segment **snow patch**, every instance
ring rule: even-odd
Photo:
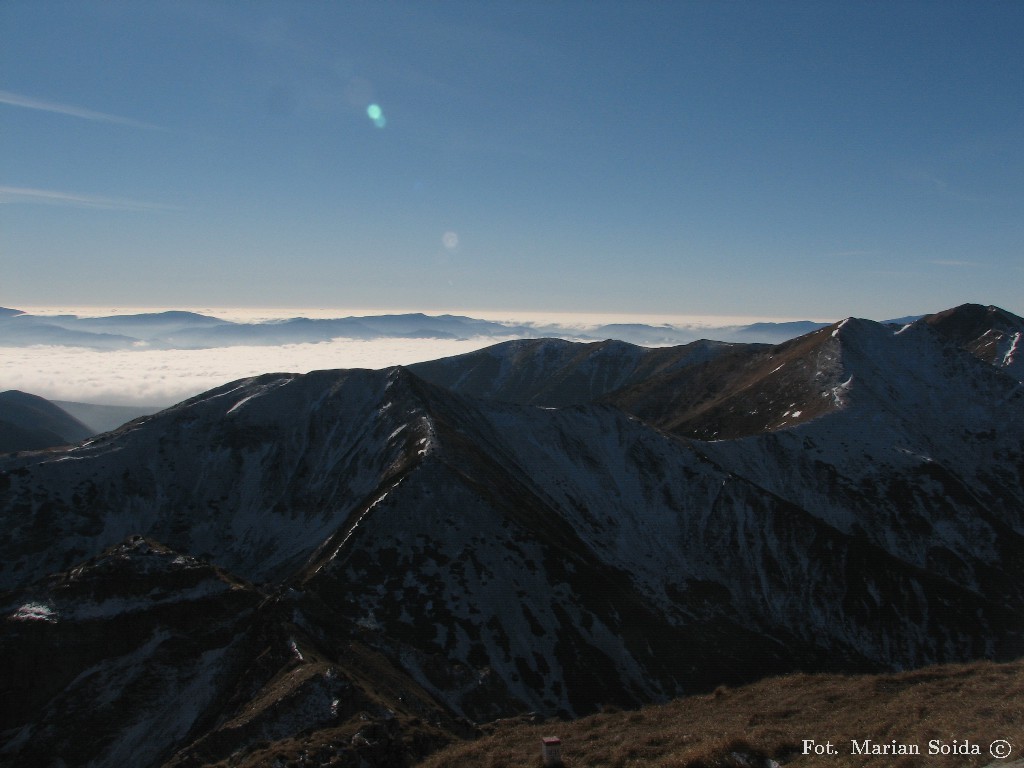
[[[1002,367],[1009,367],[1014,361],[1014,356],[1017,350],[1019,344],[1021,333],[1018,332],[1014,334],[1010,347],[1003,357],[1002,363]]]
[[[269,392],[279,387],[286,385],[293,380],[289,378],[284,378],[258,387],[255,392],[243,398],[234,404],[226,413],[226,415],[231,414],[240,409],[248,402]]]
[[[12,614],[8,618],[15,621],[45,621],[51,623],[57,623],[57,613],[49,606],[42,603],[34,602],[30,602],[22,605]]]
[[[832,389],[831,392],[835,406],[842,406],[846,404],[846,397],[851,388],[854,376],[851,374],[848,379]]]
[[[326,563],[334,560],[342,550],[363,521],[371,511],[385,499],[391,491],[395,489],[402,481],[401,477],[398,481],[376,498],[358,518],[352,526],[347,532],[341,542],[335,549],[328,560],[323,564],[317,568],[318,573]]]
[[[230,414],[234,412],[239,409],[246,403],[257,396],[257,394],[253,394],[245,397],[240,400],[231,407],[225,414]]]

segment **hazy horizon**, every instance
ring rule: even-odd
[[[398,307],[387,308],[345,307],[213,306],[185,305],[157,305],[153,306],[68,304],[11,306],[4,304],[3,308],[14,309],[28,314],[51,315],[76,315],[80,317],[95,317],[180,311],[192,312],[234,322],[252,322],[299,317],[326,319],[395,314],[455,315],[511,323],[562,324],[588,326],[624,322],[716,327],[764,322],[788,322],[805,320],[817,322],[833,322],[843,318],[838,316],[774,315],[658,313],[583,311],[499,310],[460,308],[420,308]],[[867,318],[881,320],[887,318]]]
[[[387,338],[364,340],[337,338],[329,341],[256,346],[243,344],[202,349],[148,349],[143,345],[130,349],[102,350],[60,345],[5,346],[0,336],[0,390],[18,389],[50,399],[113,405],[140,405],[165,407],[230,381],[269,372],[303,373],[328,368],[386,368],[466,353],[520,336],[511,332],[505,336],[486,335],[463,339],[429,338],[425,339]],[[609,323],[667,324],[691,333],[693,339],[706,335],[715,337],[715,331],[757,322],[785,322],[785,319],[743,316],[645,315],[562,313],[485,313],[464,316],[536,327],[539,334],[571,339]],[[254,322],[300,316],[329,318],[368,315],[368,310],[271,308],[157,307],[59,307],[8,307],[41,315],[114,316],[175,309],[193,311],[237,322]]]

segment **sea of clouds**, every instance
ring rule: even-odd
[[[35,346],[22,348],[0,346],[0,391],[16,389],[49,399],[115,405],[168,406],[230,381],[269,372],[305,373],[314,370],[342,368],[381,368],[440,358],[472,351],[502,341],[492,336],[463,340],[413,339],[379,339],[370,341],[338,339],[329,342],[275,346],[241,346],[196,350],[126,350],[104,351],[70,347]]]

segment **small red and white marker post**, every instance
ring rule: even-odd
[[[548,767],[553,766],[562,766],[561,753],[561,740],[557,737],[545,737],[542,739],[541,752],[544,766]]]

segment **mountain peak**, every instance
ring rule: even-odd
[[[1024,319],[1001,308],[992,305],[964,304],[957,307],[925,317],[921,321],[958,346],[968,351],[976,357],[1010,374],[1019,380],[1024,380],[1024,352],[1020,345],[1021,335],[1024,331]]]
[[[1005,330],[1009,328],[1017,329],[1024,324],[1024,319],[997,306],[968,303],[944,311],[925,316],[922,320],[946,335],[951,335],[982,332],[994,328]]]

